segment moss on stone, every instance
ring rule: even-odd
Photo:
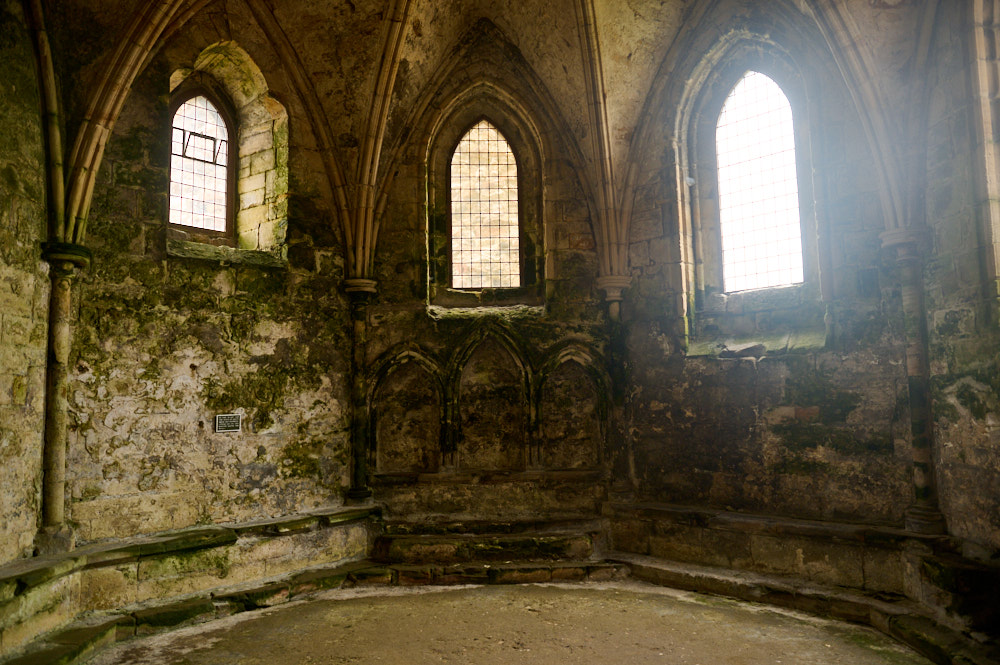
[[[249,373],[233,381],[220,385],[213,381],[206,381],[201,392],[202,397],[209,408],[218,412],[227,412],[242,408],[252,411],[252,425],[256,431],[266,429],[273,424],[272,412],[283,405],[285,393],[289,378],[289,372],[276,365],[266,365],[257,371]]]
[[[291,478],[299,478],[320,480],[321,470],[321,458],[323,449],[325,445],[323,441],[318,439],[304,439],[289,444],[282,449],[279,467],[283,476]]]

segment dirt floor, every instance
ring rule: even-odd
[[[306,601],[248,613],[119,645],[95,658],[92,665],[335,665],[380,663],[406,665],[457,663],[468,665],[654,664],[661,665],[930,665],[926,660],[873,630],[768,607],[675,591],[634,582],[579,585],[534,585],[401,589],[364,589],[330,592]]]

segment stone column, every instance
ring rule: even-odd
[[[352,329],[351,396],[351,442],[353,463],[352,467],[351,486],[347,494],[348,498],[357,501],[363,501],[371,497],[372,493],[368,485],[369,430],[367,397],[366,362],[368,309],[371,299],[377,292],[375,280],[355,278],[345,280],[345,289],[350,300]]]
[[[43,258],[49,263],[51,285],[49,306],[42,486],[41,527],[35,539],[35,550],[38,555],[69,551],[74,547],[74,535],[65,520],[65,489],[68,407],[68,364],[72,340],[71,319],[72,285],[79,269],[89,266],[91,258],[90,252],[85,247],[63,243],[46,243],[43,247]]]
[[[902,303],[905,322],[906,363],[908,384],[909,407],[911,418],[911,441],[914,500],[905,512],[905,527],[910,531],[926,534],[946,534],[945,520],[939,508],[934,462],[934,433],[929,371],[927,316],[924,294],[924,254],[929,231],[925,229],[898,229],[882,234],[883,246],[895,250],[897,262],[900,270]]]
[[[625,387],[630,383],[627,373],[627,332],[623,326],[618,325],[621,321],[620,303],[623,299],[623,291],[630,286],[631,278],[627,275],[608,275],[599,277],[596,281],[597,288],[605,292],[605,299],[608,303],[609,318],[613,324],[610,329],[609,362],[609,373],[612,384],[612,396],[611,411],[609,415],[607,451],[611,457],[611,482],[610,491],[614,501],[630,501],[634,496],[634,480],[632,452],[625,429]]]

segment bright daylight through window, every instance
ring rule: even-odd
[[[718,121],[716,136],[724,289],[729,292],[795,284],[804,281],[792,111],[787,99],[777,84],[764,74],[751,71],[746,74],[733,89],[724,105]]]
[[[227,230],[227,207],[229,131],[217,108],[205,96],[196,96],[183,103],[175,113],[172,125],[172,153],[170,175],[170,205],[169,220],[171,224],[188,226],[222,233]]]
[[[451,159],[451,259],[452,287],[458,289],[497,288],[520,287],[520,266],[517,167],[514,156],[505,138],[490,122],[483,120],[470,129],[459,143]]]

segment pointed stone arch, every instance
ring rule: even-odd
[[[391,474],[436,472],[441,464],[443,435],[446,425],[446,394],[440,366],[420,349],[408,346],[388,353],[376,364],[368,383],[371,387],[368,399],[371,468],[376,475]]]
[[[491,321],[476,327],[456,353],[450,365],[449,385],[453,398],[450,406],[452,427],[449,450],[453,451],[453,464],[459,469],[493,471],[517,471],[526,468],[531,440],[530,426],[534,419],[532,400],[532,371],[521,346],[505,328]]]
[[[814,139],[823,127],[825,107],[845,108],[849,114],[855,113],[844,78],[835,65],[819,28],[811,25],[791,3],[779,2],[737,13],[734,3],[700,4],[665,57],[645,104],[642,119],[629,152],[625,219],[642,219],[661,214],[650,209],[651,200],[662,206],[663,231],[672,244],[665,255],[657,258],[665,263],[664,280],[665,306],[672,300],[685,335],[697,330],[692,316],[723,291],[721,269],[722,262],[717,209],[717,180],[714,134],[720,109],[731,89],[748,70],[760,71],[778,84],[793,108],[805,281],[800,288],[805,302],[820,303],[832,297],[833,278],[830,266],[830,242],[823,176],[812,165],[825,163],[822,142]],[[642,197],[637,182],[657,182],[654,195]],[[629,231],[630,242],[640,241],[647,229],[633,225]],[[865,150],[873,147],[859,135]]]
[[[542,286],[544,279],[543,145],[541,134],[528,108],[502,84],[494,80],[482,80],[460,91],[445,102],[431,129],[426,156],[428,191],[427,227],[429,303],[448,306],[473,306],[485,304],[540,304],[543,295]],[[454,288],[451,272],[453,254],[451,250],[451,163],[456,147],[471,127],[481,120],[489,122],[505,138],[517,162],[517,212],[520,247],[520,284],[517,288],[465,290]]]
[[[582,344],[569,343],[555,349],[540,370],[536,381],[535,410],[537,417],[535,432],[535,457],[540,468],[557,470],[597,468],[609,456],[606,447],[608,420],[610,413],[610,380],[603,368],[599,354]]]

